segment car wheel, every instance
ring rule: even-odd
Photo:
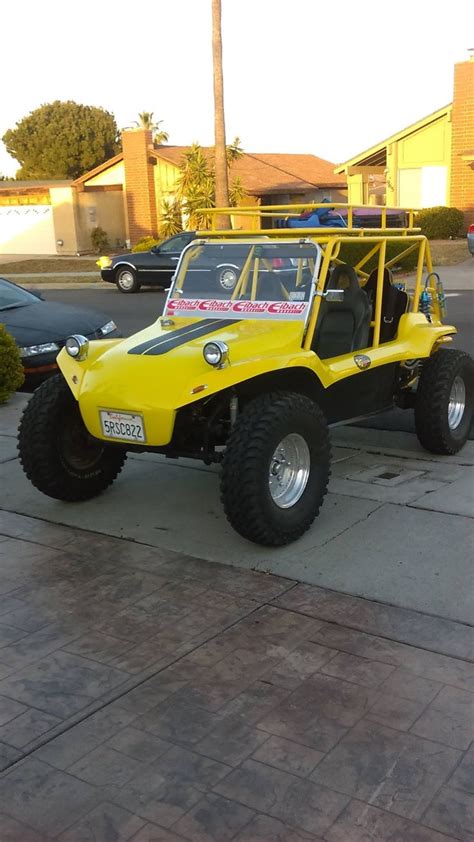
[[[137,279],[135,271],[128,267],[122,267],[117,270],[115,280],[118,289],[123,293],[128,294],[138,292],[140,288],[140,284]]]
[[[311,525],[319,510],[326,492],[330,471],[330,445],[326,421],[319,407],[309,398],[297,393],[279,392],[260,395],[249,403],[238,417],[229,437],[222,464],[221,495],[227,517],[234,529],[242,536],[256,543],[268,546],[285,545],[300,537]]]
[[[77,501],[89,499],[98,495],[113,482],[121,470],[127,456],[125,449],[106,444],[90,436],[82,420],[78,405],[62,375],[55,375],[40,386],[34,393],[23,413],[19,428],[18,444],[20,460],[25,473],[34,486],[44,494],[63,501]]]
[[[474,402],[474,362],[468,353],[451,349],[438,351],[423,364],[415,401],[415,422],[418,439],[424,448],[436,454],[455,454],[461,449],[468,438],[473,418]]]
[[[219,292],[230,293],[234,290],[238,279],[238,270],[234,267],[230,265],[225,265],[217,267],[216,277],[216,281]]]

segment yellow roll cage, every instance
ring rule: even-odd
[[[260,235],[272,239],[291,239],[312,241],[320,246],[323,254],[313,303],[303,346],[306,351],[310,349],[322,299],[331,266],[343,263],[338,257],[342,245],[357,242],[367,244],[367,253],[353,266],[363,286],[370,273],[363,269],[370,259],[377,256],[377,286],[375,312],[370,326],[374,328],[372,347],[379,347],[382,312],[382,301],[384,270],[392,268],[402,258],[417,252],[416,274],[409,312],[418,313],[425,267],[428,274],[426,289],[430,292],[433,324],[441,325],[441,315],[428,240],[415,225],[417,210],[395,207],[326,202],[317,203],[202,209],[198,212],[208,215],[211,222],[211,230],[198,231],[196,236],[201,239],[225,238],[246,240]],[[271,228],[262,227],[262,221],[299,217],[301,213],[318,209],[333,210],[344,209],[347,213],[347,227]],[[380,214],[381,228],[355,227],[354,223],[356,211],[369,210]],[[387,227],[387,216],[389,212],[397,212],[406,216],[406,225],[397,228]],[[232,221],[236,218],[247,217],[251,225],[247,228],[232,228]],[[387,260],[387,243],[399,245],[401,250]],[[217,229],[218,218],[229,217],[230,228]]]

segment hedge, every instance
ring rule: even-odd
[[[457,237],[463,233],[464,221],[464,216],[462,212],[456,208],[439,206],[420,210],[417,214],[415,223],[417,227],[421,227],[421,232],[429,239],[449,239]]]
[[[4,324],[0,324],[0,404],[5,403],[11,396],[24,382],[24,373],[19,351],[14,339],[7,331]]]
[[[363,243],[363,241],[358,241],[353,243],[342,244],[338,256],[340,260],[354,267],[373,247],[374,243]],[[392,268],[395,269],[399,267],[406,271],[411,271],[417,266],[418,250],[415,251],[396,262]],[[387,243],[386,256],[386,261],[390,260],[409,246],[409,241],[406,243]],[[374,254],[362,268],[362,271],[370,273],[378,264],[378,254]]]
[[[133,247],[131,251],[135,253],[149,251],[153,247],[159,244],[162,240],[157,240],[150,236],[145,236],[140,239]]]

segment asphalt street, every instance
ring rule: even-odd
[[[150,288],[142,290],[138,294],[126,295],[119,293],[112,284],[110,289],[96,288],[91,289],[57,290],[50,289],[42,291],[44,299],[101,310],[115,320],[122,333],[126,336],[138,331],[154,321],[162,312],[166,294],[157,289]],[[446,321],[454,324],[458,330],[453,346],[465,350],[474,355],[474,290],[447,291],[448,315]]]
[[[113,318],[124,335],[130,335],[151,323],[161,314],[166,296],[162,291],[148,288],[135,295],[123,295],[112,286],[108,289],[44,290],[42,294],[48,300],[98,309]],[[452,346],[474,354],[474,290],[452,291],[447,292],[448,321],[453,323],[459,329]],[[414,420],[412,410],[398,410],[382,413],[359,424],[374,429],[414,432]],[[474,439],[474,425],[469,438]]]

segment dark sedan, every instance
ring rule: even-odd
[[[27,388],[33,388],[57,370],[56,357],[67,337],[72,334],[81,334],[90,339],[112,338],[121,336],[114,321],[108,316],[98,311],[43,300],[39,292],[32,293],[5,279],[0,277],[0,321],[14,338],[19,348],[25,374],[25,384]]]
[[[169,285],[182,251],[195,237],[195,232],[183,232],[164,241],[149,251],[116,256],[110,259],[110,265],[104,265],[107,258],[100,258],[101,276],[104,281],[115,283],[120,291],[127,294],[138,292],[142,285],[165,287]]]

